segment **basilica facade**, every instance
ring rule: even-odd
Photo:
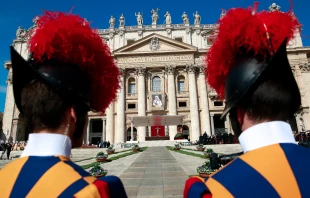
[[[103,139],[112,143],[125,142],[131,140],[143,141],[151,139],[154,130],[162,130],[162,136],[172,140],[177,133],[183,133],[184,137],[194,141],[199,139],[202,134],[214,135],[220,133],[233,133],[228,117],[222,120],[220,119],[225,103],[219,99],[215,91],[206,84],[205,69],[205,63],[204,59],[213,41],[216,24],[201,24],[201,17],[198,12],[193,14],[194,24],[190,24],[190,19],[184,11],[182,16],[183,24],[172,24],[172,17],[168,11],[165,15],[165,24],[161,25],[157,24],[158,16],[158,9],[152,9],[152,25],[143,25],[143,15],[136,12],[137,26],[125,26],[125,15],[120,16],[118,26],[113,15],[109,21],[110,25],[109,29],[100,29],[99,32],[104,42],[108,45],[121,72],[121,88],[118,93],[118,99],[111,104],[104,114],[89,112],[89,120],[84,142],[96,144]],[[309,61],[310,47],[304,47],[299,33],[296,30],[296,35],[287,48],[288,56],[302,95],[302,105],[298,113],[288,121],[292,127],[293,131],[304,131],[310,129],[310,116],[309,112],[310,96],[310,66]],[[22,141],[27,140],[28,131],[23,118],[19,113],[14,102],[12,86],[12,71],[10,62],[6,62],[5,67],[8,71],[6,104],[3,119],[3,131],[7,137],[11,137],[15,141]],[[133,136],[132,138],[130,117],[139,116],[153,116],[155,115],[184,115],[182,125],[152,126],[133,126]],[[28,55],[26,45],[25,30],[19,28],[13,44],[26,60]],[[225,16],[224,11],[219,17]],[[222,56],[225,58],[225,51]]]

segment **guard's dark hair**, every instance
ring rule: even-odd
[[[64,119],[65,111],[72,106],[67,103],[52,89],[42,82],[37,80],[34,80],[27,85],[26,85],[22,91],[21,98],[21,104],[23,111],[23,115],[26,121],[27,125],[32,132],[43,130],[54,130],[58,129],[61,125],[61,124]]]
[[[284,72],[278,71],[278,75],[276,72],[269,72],[266,74],[258,81],[238,104],[237,106],[244,110],[248,114],[249,118],[256,122],[266,121],[285,121],[289,120],[292,115],[300,108],[301,102],[299,89],[296,86],[296,82],[293,82],[292,76],[288,76],[288,72]]]

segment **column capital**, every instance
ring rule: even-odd
[[[213,117],[214,115],[214,113],[210,113],[210,116]]]
[[[137,69],[136,67],[137,74],[140,76],[144,76],[146,72],[146,68],[144,67],[138,67]]]
[[[200,65],[202,66],[199,66],[199,73],[200,75],[204,75],[205,73],[206,67],[204,65]]]
[[[117,68],[119,69],[119,71],[123,77],[125,75],[125,71],[126,69],[122,67]]]
[[[168,75],[173,75],[175,73],[175,69],[176,67],[171,65],[170,66],[166,66],[166,68],[165,69]]]
[[[197,70],[197,66],[193,65],[186,65],[186,71],[190,74],[195,74],[196,70]]]
[[[305,64],[301,64],[300,63],[299,68],[302,73],[310,72],[310,63],[303,63]]]

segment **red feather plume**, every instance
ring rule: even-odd
[[[90,83],[90,104],[92,108],[103,113],[108,106],[116,97],[117,90],[119,89],[119,82],[120,73],[113,59],[108,46],[104,43],[97,30],[91,28],[89,23],[77,15],[61,13],[62,12],[44,12],[44,15],[40,17],[37,22],[37,27],[32,34],[33,34],[29,41],[29,49],[33,56],[34,61],[43,62],[48,59],[52,59],[61,62],[79,65],[81,69],[87,73],[91,82]]]
[[[241,54],[240,48],[246,49],[247,52],[251,52],[251,56],[257,58],[266,58],[276,51],[285,38],[289,40],[293,38],[296,31],[300,25],[297,19],[291,11],[286,13],[278,11],[270,12],[264,11],[252,13],[252,8],[245,9],[241,8],[235,8],[228,11],[226,15],[219,21],[218,29],[216,30],[217,34],[215,42],[211,47],[207,54],[206,63],[207,67],[206,69],[207,81],[211,87],[215,89],[221,99],[224,99],[224,93],[226,77],[229,71],[235,62],[236,55]],[[270,39],[270,41],[267,37],[266,29],[265,29],[264,25],[265,23]],[[257,3],[254,8],[257,9]]]

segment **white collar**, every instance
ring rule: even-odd
[[[34,134],[29,134],[29,139],[24,151],[23,152],[21,156],[21,157],[30,156],[56,156],[60,155],[65,156],[68,158],[70,158],[71,151],[72,145],[71,141],[68,136],[63,135],[59,134],[47,133],[32,133]]]
[[[242,147],[244,153],[248,152],[249,151],[274,144],[283,143],[292,143],[296,144],[291,127],[288,123],[280,121],[273,121],[271,122],[267,122],[255,125],[249,128],[243,132],[241,134],[239,137],[239,141]]]

